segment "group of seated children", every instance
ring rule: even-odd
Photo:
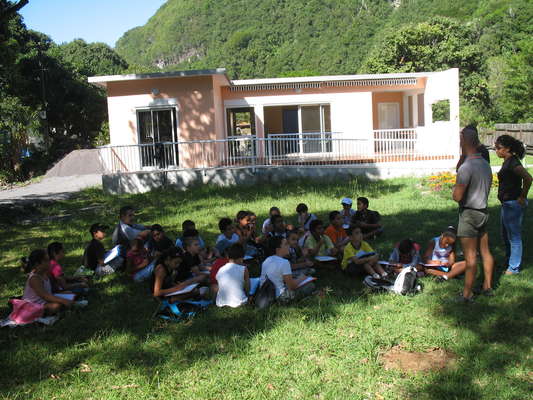
[[[334,264],[349,276],[368,275],[382,279],[390,278],[406,266],[415,266],[420,273],[437,276],[440,281],[445,281],[465,272],[465,262],[455,262],[454,245],[457,237],[452,226],[430,241],[424,255],[420,256],[420,245],[408,238],[397,243],[387,261],[380,261],[379,256],[367,240],[374,239],[383,232],[379,213],[368,209],[369,200],[361,196],[357,201],[357,211],[352,210],[352,200],[346,197],[341,200],[342,210],[330,212],[328,227],[302,203],[297,206],[298,221],[296,226],[286,224],[278,207],[272,207],[259,235],[256,234],[256,215],[249,211],[240,211],[235,219],[221,218],[218,225],[220,232],[213,249],[207,246],[191,220],[184,221],[182,235],[174,242],[166,236],[164,229],[158,224],[147,227],[134,223],[134,208],[129,206],[121,208],[119,215],[120,220],[113,233],[113,250],[106,252],[102,243],[106,235],[107,226],[97,223],[90,227],[91,240],[84,251],[84,267],[102,276],[122,268],[136,281],[151,280],[153,296],[166,297],[169,302],[182,301],[195,298],[213,298],[218,306],[238,307],[249,302],[253,292],[267,280],[273,282],[277,299],[284,301],[309,295],[316,287],[310,277],[317,267]],[[31,271],[26,284],[23,299],[45,305],[46,313],[54,313],[64,306],[69,307],[74,302],[54,294],[62,292],[77,293],[87,289],[87,279],[65,277],[59,262],[65,255],[60,243],[52,243],[46,251],[36,250],[30,254],[28,265]],[[261,264],[261,272],[259,278],[251,278],[246,262],[253,259]]]
[[[88,290],[88,280],[84,277],[68,277],[64,274],[63,269],[59,262],[62,260],[65,255],[63,245],[58,242],[53,242],[48,246],[47,250],[41,249],[37,249],[31,252],[29,256],[25,261],[24,270],[29,273],[26,282],[21,300],[41,307],[41,315],[45,316],[56,315],[63,307],[68,308],[72,306],[87,306],[87,301],[75,301],[77,295],[86,294]]]

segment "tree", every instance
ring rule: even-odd
[[[390,31],[373,50],[362,65],[361,72],[366,73],[382,73],[436,71],[456,67],[460,72],[460,90],[463,104],[470,113],[474,111],[470,118],[476,118],[481,119],[485,109],[490,107],[485,68],[485,59],[477,42],[479,33],[474,26],[460,23],[451,19],[438,17],[422,23],[414,24],[408,24],[398,30]],[[463,123],[472,122],[462,120]]]
[[[523,40],[516,44],[519,51],[513,54],[508,54],[500,59],[503,63],[500,76],[499,87],[495,88],[493,95],[495,105],[498,112],[496,119],[502,122],[509,122],[516,123],[533,121],[533,110],[529,100],[533,98],[533,41],[529,40]]]
[[[12,16],[18,13],[20,9],[29,3],[29,0],[20,0],[14,3],[9,1],[0,0],[0,24],[7,20]]]
[[[121,57],[110,47],[104,43],[88,43],[81,39],[76,39],[70,42],[60,45],[58,55],[67,63],[71,64],[73,69],[80,74],[85,76],[106,75],[111,75],[120,74],[128,68],[128,63]]]

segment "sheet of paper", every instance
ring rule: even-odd
[[[165,295],[165,297],[173,296],[177,295],[184,294],[188,293],[195,289],[198,285],[198,283],[194,283],[194,284],[189,285],[182,289]]]
[[[318,261],[325,262],[331,261],[335,261],[336,259],[335,257],[329,256],[317,256],[314,258]]]
[[[377,253],[373,252],[367,252],[360,250],[362,251],[357,252],[356,257],[359,258],[365,258],[371,256],[373,256]]]
[[[72,301],[74,300],[76,295],[74,294],[55,293],[54,293],[53,295],[56,297],[57,297]]]
[[[106,264],[108,263],[120,255],[118,246],[116,246],[105,254],[104,263]]]
[[[299,284],[297,288],[301,287],[309,283],[310,282],[314,281],[318,278],[314,277],[308,277],[301,282]]]

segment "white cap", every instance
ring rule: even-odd
[[[353,203],[352,199],[346,197],[341,200],[341,204],[353,205],[351,204]]]

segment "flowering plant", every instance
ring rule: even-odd
[[[449,172],[442,172],[428,177],[423,179],[423,185],[428,186],[430,190],[440,192],[438,191],[447,190],[451,191],[456,182],[456,174]],[[492,187],[498,187],[498,179],[497,174],[493,174]]]

